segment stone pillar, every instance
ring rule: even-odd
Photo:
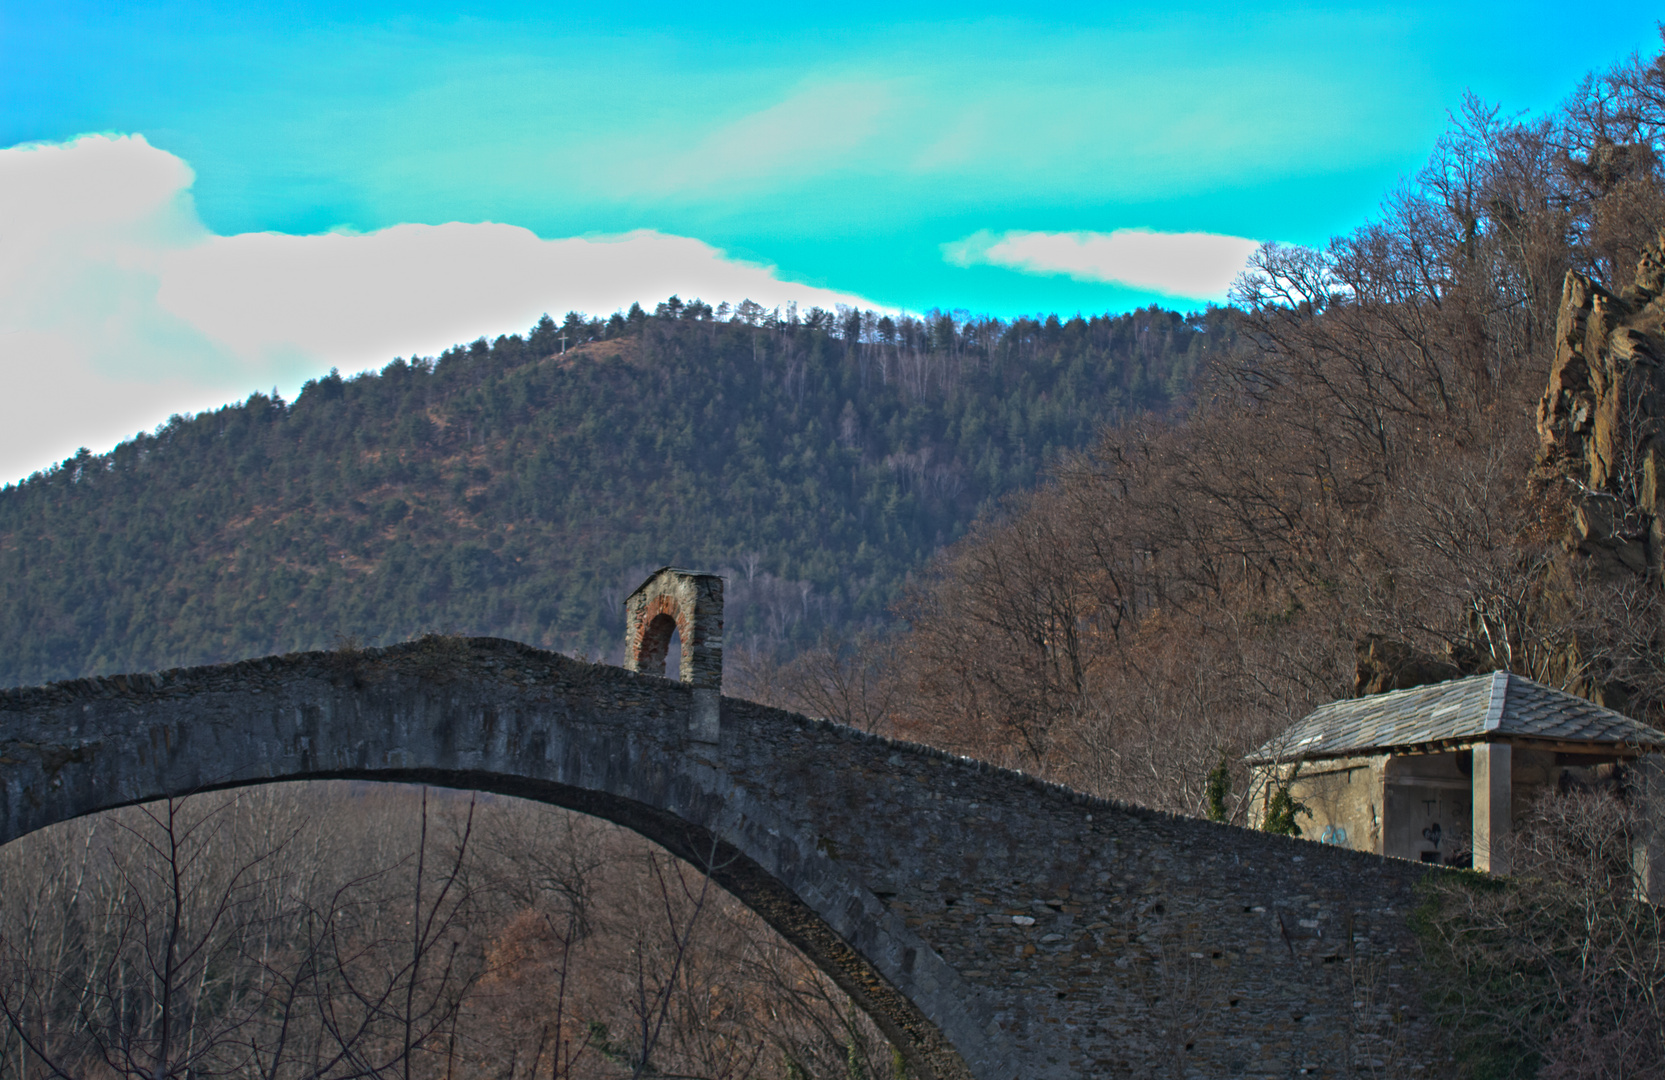
[[[679,679],[693,689],[693,713],[689,725],[690,736],[698,741],[717,742],[719,737],[722,676],[723,579],[717,575],[666,567],[655,572],[625,600],[626,630],[625,668],[632,671],[663,676],[672,631],[679,635],[681,647]]]
[[[1472,839],[1474,868],[1496,874],[1507,874],[1509,870],[1509,852],[1512,828],[1512,759],[1510,743],[1489,742],[1474,746],[1472,753]]]
[[[1640,898],[1653,905],[1665,904],[1665,754],[1653,753],[1640,757],[1630,768],[1629,797],[1641,812],[1643,832],[1634,839],[1633,866]]]

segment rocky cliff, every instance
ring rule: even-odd
[[[1533,673],[1609,707],[1624,709],[1633,689],[1625,672],[1615,670],[1612,643],[1593,639],[1612,612],[1595,610],[1603,594],[1627,593],[1629,614],[1646,623],[1665,577],[1665,375],[1665,237],[1643,250],[1632,285],[1615,294],[1575,270],[1565,276],[1548,382],[1537,407],[1538,458],[1531,483],[1538,528],[1561,534],[1559,555],[1536,564],[1526,616],[1539,654]],[[1433,656],[1373,633],[1358,640],[1355,694],[1364,695],[1419,685],[1488,669],[1475,655]],[[1658,651],[1657,633],[1641,625],[1628,628],[1627,652]]]
[[[1633,285],[1616,296],[1574,270],[1566,274],[1556,333],[1556,349],[1547,386],[1538,406],[1537,427],[1540,439],[1540,480],[1564,487],[1575,521],[1566,543],[1568,551],[1600,577],[1645,576],[1657,582],[1665,565],[1665,528],[1662,524],[1660,478],[1665,466],[1665,443],[1659,423],[1665,415],[1665,379],[1660,371],[1660,333],[1665,323],[1665,254],[1657,243],[1644,250]]]

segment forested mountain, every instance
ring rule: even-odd
[[[1231,342],[1235,323],[1226,309],[1188,317],[1155,308],[1117,317],[978,320],[937,313],[923,319],[684,303],[673,297],[654,312],[540,323],[528,334],[456,347],[436,359],[395,360],[379,372],[309,381],[293,403],[265,396],[169,423],[101,455],[83,453],[0,493],[0,685],[203,662],[331,644],[342,637],[375,644],[433,630],[491,634],[602,657],[618,650],[621,598],[654,567],[670,562],[722,570],[729,575],[729,638],[744,650],[787,651],[828,624],[884,620],[906,577],[1002,494],[1032,483],[1049,459],[1089,444],[1104,425],[1182,405],[1203,358]]]

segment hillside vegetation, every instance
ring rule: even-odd
[[[1375,221],[1318,249],[1264,245],[1236,286],[1241,348],[1215,354],[1192,411],[1175,424],[1124,424],[979,523],[907,591],[905,632],[883,643],[861,642],[784,673],[783,694],[804,702],[855,703],[838,715],[863,723],[877,700],[886,730],[1040,773],[1099,794],[1297,835],[1301,812],[1285,790],[1250,787],[1243,756],[1321,702],[1491,671],[1510,670],[1665,726],[1665,156],[1665,57],[1634,60],[1586,84],[1554,115],[1511,119],[1470,98],[1424,170],[1392,195]],[[1633,853],[1657,841],[1662,812],[1645,764],[1514,809],[1513,878],[1429,878],[1421,913],[1430,1007],[1451,1035],[1456,1077],[1579,1080],[1665,1076],[1665,955],[1657,897],[1640,895]],[[1398,1076],[1391,1061],[1331,1064]]]
[[[1375,221],[1318,249],[1263,245],[1235,286],[1240,347],[1213,354],[1193,410],[1175,423],[1128,422],[1050,469],[1042,485],[1014,497],[933,563],[901,607],[910,631],[892,644],[893,723],[930,741],[1055,775],[1082,787],[1194,814],[1207,809],[1210,775],[1225,762],[1238,772],[1231,814],[1249,820],[1240,757],[1322,701],[1502,669],[1569,690],[1658,725],[1665,721],[1665,237],[1665,60],[1636,61],[1589,83],[1554,116],[1511,120],[1469,99],[1423,170],[1389,199]]]
[[[0,493],[0,685],[205,662],[326,645],[344,637],[375,644],[435,630],[497,635],[593,656],[612,656],[622,634],[621,600],[653,567],[675,562],[729,574],[729,641],[742,650],[786,652],[827,626],[883,621],[908,575],[1001,495],[1033,483],[1048,460],[1091,443],[1105,424],[1182,405],[1204,358],[1233,338],[1229,311],[1187,317],[1155,309],[1114,317],[1002,321],[946,316],[895,320],[870,313],[718,308],[671,299],[654,312],[540,323],[529,333],[451,349],[436,359],[395,360],[379,372],[309,381],[292,404],[257,393],[240,404],[171,422],[99,456],[85,452]]]

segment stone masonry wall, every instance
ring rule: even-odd
[[[431,638],[382,651],[305,654],[213,667],[0,692],[0,843],[65,818],[173,793],[287,779],[342,777],[425,782],[539,799],[626,824],[703,868],[795,943],[876,1018],[922,1076],[1022,1080],[1080,1077],[1438,1075],[1441,1066],[1415,983],[1416,948],[1406,922],[1422,866],[1104,802],[1012,772],[725,697],[709,739],[693,728],[696,688],[490,639]]]
[[[1097,800],[1005,770],[735,703],[723,719],[745,723],[742,752],[756,764],[741,774],[764,778],[777,797],[797,791],[822,849],[855,872],[891,910],[920,933],[969,984],[992,992],[994,1021],[1021,1048],[1033,1076],[1154,1076],[1438,1075],[1440,1063],[1416,988],[1416,947],[1407,926],[1422,868],[1405,862]],[[828,738],[844,741],[837,769],[820,767]]]

